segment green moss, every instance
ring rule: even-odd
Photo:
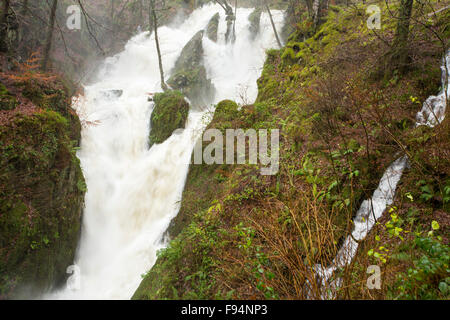
[[[83,207],[84,191],[77,187],[85,182],[75,150],[80,136],[80,125],[77,117],[67,111],[70,106],[63,101],[68,101],[67,96],[61,96],[61,104],[54,109],[66,108],[67,118],[57,111],[47,110],[28,116],[18,115],[11,122],[0,126],[0,163],[2,170],[0,177],[0,298],[31,298],[63,283],[66,277],[65,268],[73,262],[81,225],[81,212]]]
[[[23,96],[31,100],[32,103],[43,109],[50,109],[58,112],[65,116],[69,115],[68,114],[68,109],[67,107],[70,102],[68,98],[68,90],[62,82],[56,81],[51,82],[51,81],[46,82],[41,80],[35,79],[31,79],[31,80],[20,83],[17,85],[24,87],[22,92]]]
[[[171,90],[163,93],[156,93],[154,99],[155,105],[151,117],[150,147],[155,143],[161,143],[171,136],[174,130],[185,127],[185,123],[189,112],[189,105],[184,98],[183,94],[178,91]]]
[[[206,210],[199,213],[194,217],[192,222],[187,226],[177,238],[170,243],[169,247],[158,252],[158,261],[157,266],[144,275],[142,282],[132,298],[133,300],[160,299],[209,299],[214,293],[212,289],[214,285],[214,269],[215,261],[210,256],[211,251],[221,245],[218,241],[218,230],[220,222],[215,212]],[[179,283],[185,283],[186,287],[183,291],[179,290]]]
[[[16,98],[12,95],[10,93],[2,83],[0,83],[0,110],[10,110],[14,109],[17,105],[18,104]]]
[[[235,102],[231,100],[224,100],[220,102],[217,105],[215,112],[214,119],[215,121],[219,121],[234,120],[237,116],[239,111],[239,107],[236,102]]]

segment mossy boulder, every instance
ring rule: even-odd
[[[182,92],[190,101],[193,107],[200,108],[206,107],[213,100],[215,88],[207,77],[206,70],[203,64],[203,49],[202,40],[204,31],[199,31],[184,47],[171,73],[172,74],[167,83],[173,88]]]
[[[171,136],[174,130],[185,127],[185,123],[189,112],[189,105],[181,92],[173,90],[155,94],[154,99],[155,106],[151,116],[151,118],[150,147],[155,143],[161,143]]]
[[[250,14],[248,19],[250,23],[249,27],[250,35],[251,39],[255,39],[259,32],[260,28],[260,20],[262,12],[262,11],[261,7],[256,7],[253,12]]]
[[[214,122],[219,121],[230,121],[234,120],[237,116],[239,112],[239,107],[237,103],[231,100],[226,99],[222,101],[217,104],[213,120]]]
[[[0,183],[0,298],[27,298],[34,297],[56,286],[63,284],[66,278],[66,268],[73,262],[81,225],[81,217],[86,186],[75,150],[79,139],[79,126],[56,112],[48,110],[31,116],[19,116],[10,124],[0,127],[1,170]]]
[[[67,106],[70,104],[68,88],[59,80],[46,81],[35,79],[31,79],[17,84],[19,87],[23,87],[22,93],[24,97],[28,98],[35,105],[43,109],[51,109],[65,116],[69,115],[70,106]]]
[[[206,34],[208,38],[212,41],[216,42],[217,40],[218,28],[220,15],[217,12],[210,20],[207,26],[206,30]]]
[[[18,104],[16,98],[12,95],[11,94],[1,82],[0,84],[0,110],[10,110],[14,109],[17,105]]]

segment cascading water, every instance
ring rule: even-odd
[[[155,263],[157,250],[163,247],[162,238],[171,220],[177,214],[192,151],[196,140],[206,125],[204,113],[191,111],[184,130],[172,136],[162,144],[148,148],[149,124],[153,103],[148,101],[148,94],[161,91],[158,64],[154,36],[144,32],[132,38],[121,53],[106,60],[99,73],[97,82],[85,87],[85,94],[74,102],[74,107],[85,125],[82,131],[81,148],[78,153],[86,180],[88,190],[86,194],[81,238],[75,261],[80,287],[71,287],[49,294],[45,298],[70,299],[129,299],[141,282],[141,276]],[[225,98],[244,103],[253,102],[257,94],[256,82],[265,59],[265,50],[276,45],[276,40],[267,14],[263,13],[260,24],[260,32],[254,40],[250,39],[248,16],[253,10],[238,8],[236,23],[236,43],[225,43],[226,24],[224,10],[218,5],[209,5],[196,9],[180,26],[165,26],[158,29],[164,69],[168,76],[183,47],[195,33],[205,28],[209,20],[216,12],[220,13],[218,43],[203,37],[204,61],[208,76],[216,88],[215,104]],[[276,29],[281,30],[283,19],[283,11],[272,10]]]

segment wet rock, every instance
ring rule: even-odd
[[[211,82],[207,77],[206,70],[203,64],[203,47],[202,42],[204,31],[199,31],[184,47],[171,73],[172,74],[167,83],[173,88],[182,92],[191,102],[193,107],[198,108],[204,108],[211,102],[214,96],[215,89]]]
[[[248,19],[250,23],[249,30],[251,39],[255,39],[259,32],[260,28],[260,20],[262,12],[262,8],[258,7],[250,14]]]
[[[149,141],[150,141],[150,147],[155,143],[161,143],[171,136],[176,129],[185,128],[185,124],[189,111],[189,104],[185,99],[181,92],[173,90],[169,90],[162,93],[156,93],[153,98],[155,105],[151,117],[151,129]]]
[[[101,94],[108,98],[118,98],[122,96],[123,94],[123,90],[119,89],[114,89],[110,90],[107,90],[101,91]]]
[[[217,38],[219,21],[220,16],[219,13],[216,13],[210,20],[207,26],[206,30],[206,34],[208,38],[212,41],[217,42]]]
[[[71,111],[70,100],[62,84],[44,83],[35,85],[27,94],[34,93],[30,102],[43,109],[38,113],[17,116],[10,122],[0,124],[0,164],[2,168],[0,181],[0,299],[23,299],[34,298],[51,289],[63,285],[67,277],[66,268],[73,263],[81,228],[81,216],[84,205],[84,197],[86,186],[79,160],[76,156],[76,148],[79,144],[81,127],[78,117]],[[51,97],[47,96],[50,92],[54,92]]]

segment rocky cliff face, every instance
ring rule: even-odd
[[[2,105],[0,112],[0,206],[0,298],[34,298],[47,290],[64,283],[66,276],[66,268],[72,264],[79,236],[84,197],[86,187],[78,159],[75,154],[80,138],[80,123],[78,118],[70,108],[70,101],[67,90],[60,81],[50,78],[23,78],[12,80],[6,76],[0,79],[2,83],[0,92]]]

